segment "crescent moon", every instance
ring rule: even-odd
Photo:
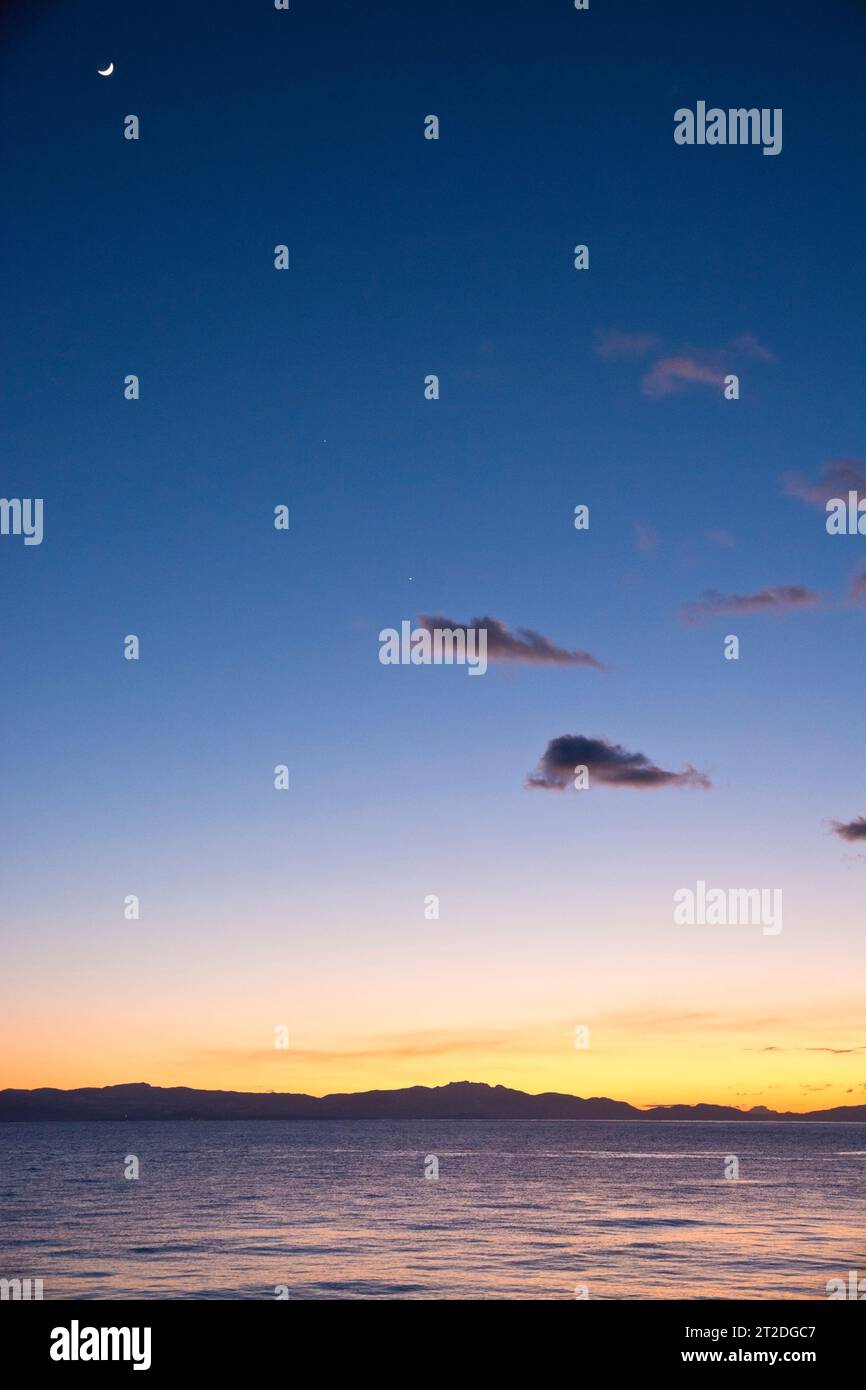
[[[113,73],[114,69],[114,64],[112,61],[105,70],[98,69],[98,74],[105,77],[109,76]]]

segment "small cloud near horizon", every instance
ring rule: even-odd
[[[588,770],[590,787],[594,784],[615,787],[629,787],[641,790],[677,786],[687,786],[708,789],[712,784],[706,774],[689,765],[679,772],[668,770],[653,763],[643,753],[632,753],[602,738],[568,734],[550,740],[535,772],[528,776],[525,785],[529,789],[561,791],[573,783],[576,768],[584,767]]]
[[[745,1052],[770,1053],[819,1053],[831,1055],[848,1055],[857,1054],[866,1051],[866,1046],[861,1045],[845,1048],[821,1047],[817,1046],[803,1047],[782,1047],[774,1045],[761,1048],[744,1048]]]
[[[440,615],[418,614],[418,623],[429,632],[435,628],[462,631],[486,629],[487,635],[487,661],[511,661],[535,664],[590,667],[604,671],[604,665],[588,651],[561,648],[533,629],[519,628],[514,633],[501,621],[489,616],[475,617],[467,624],[457,622]]]
[[[848,822],[832,821],[831,823],[834,833],[839,837],[847,842],[854,843],[866,840],[866,817],[860,816]]]

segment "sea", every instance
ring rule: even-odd
[[[35,1122],[0,1124],[0,1278],[41,1279],[44,1299],[824,1299],[830,1280],[866,1277],[866,1124],[785,1122],[431,1121],[281,1121]]]

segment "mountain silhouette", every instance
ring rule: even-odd
[[[731,1106],[707,1104],[658,1106],[645,1110],[605,1097],[584,1098],[552,1092],[534,1095],[497,1085],[463,1081],[436,1087],[423,1086],[312,1097],[304,1094],[212,1091],[180,1087],[162,1088],[140,1083],[68,1090],[49,1088],[0,1091],[0,1121],[45,1120],[248,1120],[252,1119],[425,1120],[551,1120],[772,1121],[776,1120],[866,1122],[866,1105],[843,1106],[813,1112],[776,1112],[759,1105],[746,1111]]]

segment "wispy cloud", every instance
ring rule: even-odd
[[[487,633],[487,656],[489,661],[509,661],[537,664],[592,667],[599,670],[605,669],[602,663],[588,651],[560,647],[535,630],[520,627],[514,633],[501,621],[489,616],[475,617],[466,625],[440,615],[419,614],[418,619],[420,626],[431,632],[435,628],[461,631],[485,629]]]
[[[850,602],[857,606],[861,606],[866,605],[866,567],[861,571],[859,571],[852,577],[850,591]]]
[[[770,587],[751,594],[723,594],[715,590],[706,591],[701,600],[683,604],[681,611],[682,619],[691,625],[697,625],[706,618],[717,615],[762,612],[782,613],[814,606],[822,601],[819,594],[803,586],[787,585]]]
[[[232,1065],[273,1064],[279,1068],[297,1064],[314,1067],[318,1064],[362,1065],[431,1059],[456,1055],[492,1056],[511,1050],[526,1055],[546,1056],[562,1046],[562,1037],[571,1038],[574,1020],[553,1019],[540,1024],[505,1024],[498,1028],[422,1029],[346,1040],[343,1046],[314,1048],[293,1045],[288,1049],[230,1047],[198,1050],[189,1055],[191,1059],[202,1063],[221,1062]]]
[[[702,534],[708,542],[723,548],[734,548],[736,545],[736,538],[733,533],[723,530],[705,530]]]
[[[750,333],[745,333],[732,340],[729,346],[733,351],[767,363],[773,363],[777,360],[776,356],[759,341],[756,336]]]
[[[643,378],[642,391],[645,396],[656,398],[680,392],[690,385],[701,384],[720,386],[724,384],[725,372],[707,361],[700,361],[696,356],[681,355],[661,358]]]
[[[850,1055],[866,1052],[866,1046],[838,1047],[818,1046],[796,1047],[782,1047],[774,1045],[760,1048],[745,1048],[745,1052],[772,1053],[815,1053],[831,1055]]]
[[[637,522],[634,527],[636,548],[642,553],[647,554],[653,553],[658,549],[659,539],[655,530],[651,527]]]
[[[840,497],[847,499],[848,491],[855,491],[861,497],[866,497],[866,462],[858,459],[832,459],[824,464],[818,481],[809,481],[799,474],[786,474],[784,491],[787,495],[796,497],[823,510],[830,499]]]
[[[720,348],[696,348],[677,344],[657,357],[642,379],[641,392],[649,398],[659,398],[680,393],[694,386],[722,387],[726,377],[742,358],[765,363],[775,362],[775,355],[753,334],[748,332],[739,335]],[[596,354],[606,360],[619,361],[632,361],[661,353],[664,346],[663,339],[651,332],[626,332],[611,330],[598,334],[596,341]]]
[[[708,776],[689,765],[680,772],[670,771],[655,764],[642,753],[632,753],[602,738],[568,734],[550,740],[535,772],[528,776],[526,786],[531,789],[561,791],[572,785],[577,767],[587,767],[590,784],[641,789],[656,789],[672,786],[711,787]]]
[[[610,360],[632,360],[637,359],[661,347],[662,341],[656,334],[648,332],[627,333],[613,330],[597,334],[596,351],[598,356]]]
[[[786,1021],[777,1016],[756,1016],[749,1014],[738,1014],[735,1010],[701,1009],[688,1010],[655,1003],[649,1005],[638,1005],[600,1015],[597,1022],[613,1029],[645,1035],[649,1033],[671,1034],[683,1032],[708,1033],[756,1032],[778,1027]]]

